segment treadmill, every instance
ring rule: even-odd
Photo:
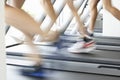
[[[58,70],[67,71],[82,72],[91,73],[107,75],[118,76],[120,76],[120,51],[104,50],[97,50],[97,49],[88,53],[83,53],[77,54],[69,53],[67,50],[67,46],[63,46],[63,48],[59,49],[53,46],[43,46],[37,45],[41,52],[41,54],[45,62],[44,61],[45,68],[53,69]],[[20,65],[18,66],[22,65],[18,63],[17,64],[13,62],[17,59],[19,61],[24,62],[22,61],[27,59],[24,59],[24,55],[28,53],[30,53],[30,51],[27,45],[25,44],[21,44],[23,45],[20,45],[12,47],[6,49],[7,52],[8,62],[9,65]],[[65,45],[67,45],[69,46],[73,44],[66,44],[66,42],[65,41]],[[104,47],[104,45],[100,46],[103,47]],[[54,51],[51,51],[52,50]]]
[[[65,44],[67,43],[63,41],[64,46],[61,48],[59,49],[55,47],[57,46],[45,46],[35,45],[40,49],[44,62],[44,68],[52,70],[64,71],[71,72],[80,72],[87,73],[98,74],[114,76],[120,76],[120,53],[119,48],[120,46],[114,46],[118,48],[114,48],[119,50],[112,50],[100,49],[102,50],[97,49],[88,53],[73,54],[68,52],[66,48],[73,44],[72,42],[68,42],[68,44]],[[30,66],[26,65],[26,62],[28,63],[29,61],[23,56],[31,52],[29,48],[26,44],[27,43],[22,43],[24,44],[20,44],[13,47],[10,47],[6,49],[7,55],[7,63],[8,65],[28,67]],[[73,17],[72,15],[69,20],[65,24],[65,26],[70,24],[70,22]],[[103,47],[107,45],[102,45],[101,48],[105,48]],[[23,63],[24,61],[25,63]],[[108,49],[108,46],[107,47]]]

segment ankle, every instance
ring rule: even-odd
[[[92,38],[88,37],[83,37],[83,41],[86,42],[88,42],[92,40]]]
[[[93,34],[94,30],[89,28],[87,30],[89,34]]]
[[[93,29],[89,29],[88,27],[87,31],[89,36],[92,37],[95,35],[92,33],[94,33]]]

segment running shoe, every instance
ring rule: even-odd
[[[68,52],[75,53],[84,53],[92,51],[96,48],[95,44],[96,43],[92,40],[88,42],[82,41],[83,42],[78,42],[73,45],[69,48],[68,47]]]
[[[23,76],[35,77],[40,78],[46,78],[47,75],[46,74],[41,66],[35,66],[35,67],[27,69],[21,69],[20,71]]]

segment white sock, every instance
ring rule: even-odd
[[[88,27],[87,30],[89,34],[93,34],[93,30],[92,32]]]
[[[86,35],[84,36],[87,38],[92,39],[90,36]]]

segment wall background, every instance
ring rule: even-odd
[[[5,34],[4,20],[4,0],[0,0],[0,80],[6,80],[6,62],[5,57],[6,59],[5,54],[5,39],[4,36],[5,38],[4,32]]]
[[[120,21],[118,20],[114,17],[108,12],[105,10],[104,9],[103,16],[103,35],[106,36],[111,36],[120,37]],[[113,5],[120,10],[120,0],[112,0]]]

